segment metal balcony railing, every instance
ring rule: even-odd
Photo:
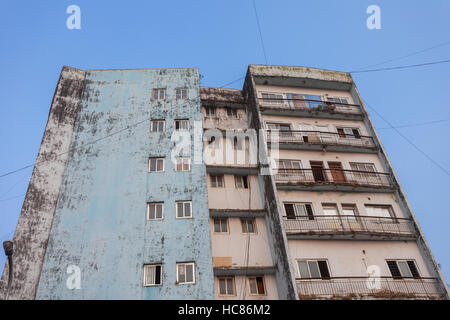
[[[266,130],[268,142],[274,142],[278,141],[280,144],[295,143],[293,144],[327,145],[346,146],[366,148],[375,148],[374,140],[371,136],[353,135],[347,134],[343,135],[338,133],[331,132],[311,131],[276,130],[269,129],[271,130]]]
[[[333,113],[341,113],[346,114],[357,115],[361,114],[361,109],[359,105],[353,104],[333,102],[328,101],[305,99],[285,99],[263,98],[259,98],[261,107],[265,107],[273,109],[291,109],[295,110],[316,111],[321,111]]]
[[[388,173],[384,173],[368,171],[347,170],[341,169],[328,169],[315,168],[311,169],[279,169],[275,177],[276,184],[293,184],[297,185],[301,184],[305,185],[330,184],[355,186],[382,187],[394,188],[395,186],[393,176]]]
[[[366,234],[373,235],[394,236],[398,235],[405,236],[416,236],[415,228],[412,219],[387,217],[362,216],[346,215],[337,215],[333,216],[327,215],[319,216],[315,215],[308,217],[284,217],[284,224],[287,235],[304,234],[314,235],[317,234]]]
[[[369,277],[333,277],[328,279],[296,279],[298,292],[301,299],[322,299],[326,298],[345,299],[368,297],[384,299],[401,298],[420,298],[445,299],[445,292],[436,278],[409,278],[395,279],[391,277],[367,278]]]

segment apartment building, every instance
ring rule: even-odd
[[[383,298],[448,299],[448,289],[372,124],[351,76],[347,73],[302,67],[249,65],[243,90],[201,87],[198,69],[80,70],[64,66],[57,86],[44,136],[14,237],[16,266],[11,298],[18,299],[375,299]],[[74,288],[69,268],[79,270],[80,288]],[[5,266],[0,291],[4,292],[7,270]]]

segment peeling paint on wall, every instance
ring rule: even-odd
[[[191,172],[175,172],[170,159],[171,146],[170,137],[174,130],[174,119],[188,119],[192,122],[201,121],[198,71],[193,69],[179,69],[153,70],[126,70],[88,71],[80,111],[73,136],[72,148],[78,148],[71,153],[64,176],[37,295],[37,299],[213,299],[213,272],[209,233],[203,232],[209,228],[209,216],[204,165],[193,165]],[[143,287],[143,264],[161,263],[163,267],[163,286]],[[176,284],[176,262],[194,261],[196,265],[196,284]],[[66,286],[66,267],[73,264],[81,268],[81,290],[69,290]],[[193,200],[193,219],[175,219],[175,202],[179,200]],[[146,204],[153,201],[164,202],[164,220],[146,220]],[[153,156],[165,157],[165,173],[148,173],[148,158]],[[150,133],[150,119],[166,119],[166,129],[165,133]],[[151,100],[152,88],[166,88],[166,100]],[[175,100],[175,88],[188,88],[190,100]],[[128,126],[134,127],[95,143],[90,143]],[[149,120],[137,126],[132,125],[145,119]]]

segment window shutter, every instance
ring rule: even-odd
[[[312,207],[310,204],[305,204],[305,209],[306,207],[307,214],[309,218],[309,220],[314,220],[314,217]]]
[[[401,279],[402,277],[400,271],[396,262],[397,261],[387,261],[387,264],[391,273],[392,277],[395,279]]]
[[[264,285],[263,277],[258,277],[256,278],[257,282],[258,294],[265,294],[265,290]]]
[[[297,261],[300,275],[300,278],[310,278],[310,275],[308,270],[308,266],[306,261]]]
[[[325,261],[318,261],[318,265],[322,279],[328,279],[330,278],[330,274],[328,269],[327,262]]]
[[[161,266],[155,266],[155,285],[157,285],[161,284]]]
[[[420,276],[417,268],[414,262],[415,261],[409,260],[411,261],[407,261],[407,263],[411,272],[411,273],[414,279],[415,278],[420,278]]]
[[[286,215],[288,219],[295,219],[295,213],[293,204],[284,204],[285,208]]]

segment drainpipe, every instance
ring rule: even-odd
[[[5,300],[8,300],[10,290],[12,282],[13,276],[13,263],[12,259],[13,249],[13,242],[8,240],[3,242],[3,246],[6,257],[7,255],[8,261],[8,265],[9,271],[8,282],[6,292]]]

